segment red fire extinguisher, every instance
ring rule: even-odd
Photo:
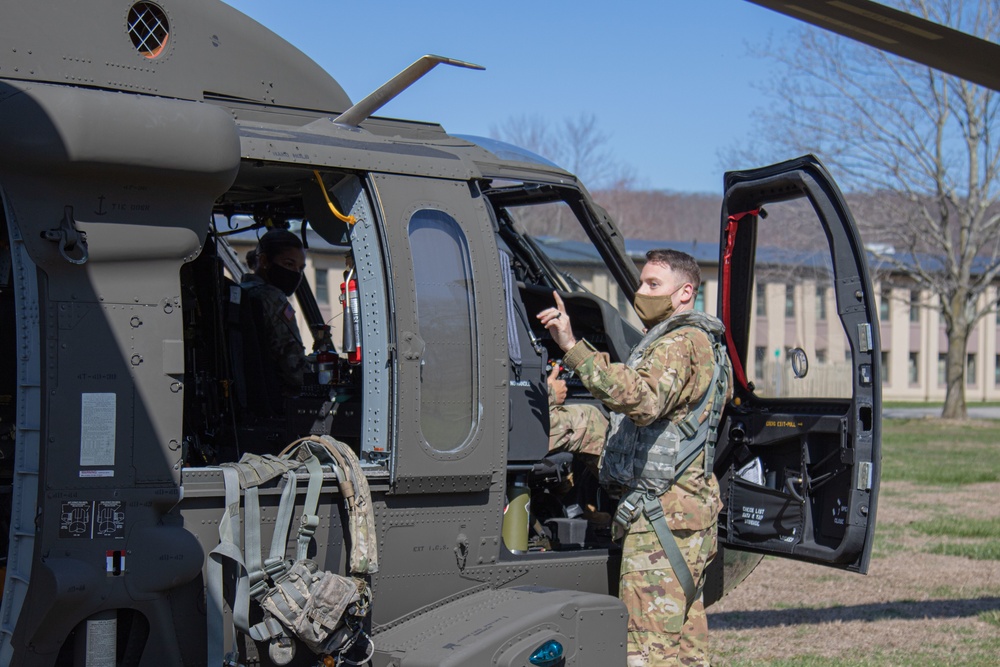
[[[348,354],[348,362],[352,364],[361,364],[362,350],[360,335],[360,324],[359,301],[357,285],[357,281],[352,277],[354,272],[353,267],[345,276],[345,280],[340,287],[341,292],[340,299],[343,305],[344,318],[343,341],[343,350]]]

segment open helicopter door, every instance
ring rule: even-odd
[[[726,173],[722,222],[719,313],[727,328],[727,344],[734,371],[734,397],[724,416],[715,463],[725,506],[719,525],[720,544],[726,549],[781,556],[866,573],[871,553],[880,470],[881,371],[878,320],[863,246],[845,201],[823,165],[811,155],[780,164],[750,171]]]

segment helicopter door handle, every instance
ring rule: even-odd
[[[805,501],[802,494],[795,486],[797,484],[804,487],[804,479],[801,477],[790,477],[785,480],[785,491],[800,503],[804,503]]]
[[[86,233],[77,230],[72,206],[65,206],[63,216],[58,228],[41,232],[42,238],[49,241],[58,242],[60,253],[65,260],[75,265],[82,265],[88,261],[89,255],[86,237]],[[69,253],[78,249],[82,255],[78,258],[71,257]]]

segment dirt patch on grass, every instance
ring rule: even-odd
[[[885,532],[866,576],[775,558],[766,558],[742,585],[708,610],[714,665],[742,664],[808,655],[829,658],[853,655],[855,664],[867,664],[866,653],[858,647],[868,647],[868,657],[878,653],[882,664],[908,664],[907,653],[920,646],[923,664],[956,664],[955,655],[998,638],[998,627],[979,616],[1000,609],[1000,562],[932,554],[925,551],[935,539],[908,528],[910,524],[949,515],[970,516],[985,519],[1000,517],[1000,482],[952,488],[942,487],[924,488],[901,482],[886,485],[879,506],[877,533]]]

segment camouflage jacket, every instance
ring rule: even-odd
[[[587,341],[581,341],[564,356],[564,364],[573,370],[590,392],[611,410],[625,415],[638,426],[645,426],[666,418],[677,425],[699,403],[711,384],[714,368],[714,361],[711,341],[705,331],[693,326],[685,326],[672,331],[650,344],[633,370],[623,363],[612,363],[608,355],[597,351]],[[703,452],[681,476],[671,492],[662,498],[670,527],[696,530],[712,525],[721,507],[718,485],[713,475],[704,476],[704,456]],[[705,418],[712,406],[708,405],[700,419]]]
[[[271,363],[267,365],[274,368],[285,396],[292,396],[300,393],[303,382],[303,374],[307,367],[307,359],[296,319],[296,312],[282,291],[253,273],[244,277],[241,287],[245,297],[259,306],[263,317],[263,327],[259,333],[263,354],[267,354]]]

